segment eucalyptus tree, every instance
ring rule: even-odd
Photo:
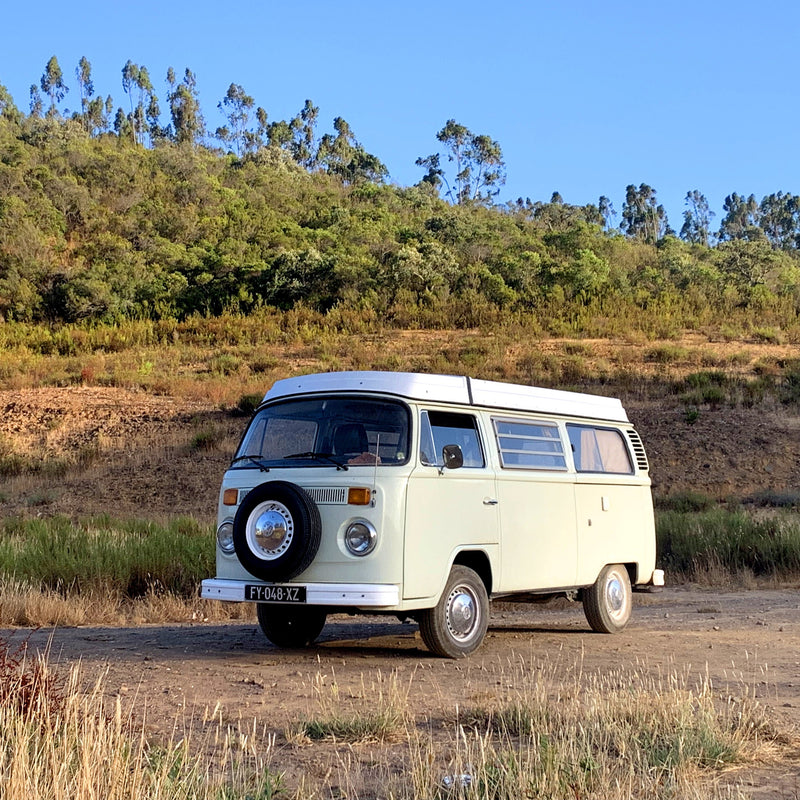
[[[727,241],[739,239],[751,241],[756,241],[763,237],[763,232],[759,226],[760,220],[760,212],[759,205],[753,194],[746,198],[736,193],[726,196],[723,206],[725,215],[722,219],[718,235],[720,241]]]
[[[11,95],[3,84],[0,84],[0,118],[6,119],[16,123],[21,121],[22,115],[15,104]]]
[[[43,110],[43,101],[38,86],[34,84],[30,86],[29,93],[30,100],[29,104],[30,114],[31,117],[41,117]]]
[[[129,117],[130,125],[124,127],[129,129],[134,142],[138,142],[136,127],[134,119],[134,106],[133,87],[137,83],[139,76],[139,67],[129,59],[122,68],[122,85],[124,93],[129,96],[130,112]],[[115,120],[115,129],[119,134],[122,126],[119,120]]]
[[[314,105],[310,99],[306,99],[304,106],[293,119],[290,124],[293,133],[293,137],[290,148],[293,158],[299,164],[309,170],[313,169],[316,165],[318,145],[316,137],[315,129],[319,114],[319,107]]]
[[[238,156],[251,149],[253,139],[249,127],[250,114],[255,104],[254,98],[246,93],[243,87],[239,84],[231,83],[224,98],[218,103],[218,109],[223,112],[229,125],[217,128],[216,135],[221,141],[233,144]]]
[[[617,214],[610,199],[606,195],[601,195],[598,201],[598,212],[602,222],[602,227],[608,231],[613,227],[613,220],[616,218]]]
[[[54,116],[58,115],[58,111],[57,106],[61,101],[69,90],[64,81],[62,71],[55,55],[49,59],[41,77],[40,82],[41,89],[50,99],[50,106],[47,112],[47,116]]]
[[[152,144],[154,132],[158,136],[159,130],[158,119],[160,112],[156,95],[148,70],[144,65],[137,65],[129,59],[122,69],[122,82],[123,90],[129,97],[130,115],[130,132],[135,143],[144,144],[145,134],[149,134]]]
[[[268,141],[268,113],[264,108],[259,106],[256,110],[256,130],[251,133],[252,141],[251,146],[255,151]]]
[[[666,235],[671,232],[664,207],[658,203],[655,190],[643,182],[638,188],[633,185],[626,186],[626,198],[622,208],[620,229],[630,238],[635,239],[651,244],[655,244]]]
[[[776,249],[788,250],[798,248],[798,237],[800,233],[800,197],[780,191],[764,197],[759,205],[759,225],[770,244]]]
[[[139,143],[144,143],[144,135],[148,132],[152,144],[152,133],[150,127],[150,118],[156,118],[156,126],[159,113],[158,102],[148,69],[142,65],[139,69],[137,78],[135,82],[138,89],[138,100],[134,115],[134,123]]]
[[[172,136],[177,143],[195,145],[201,143],[205,135],[205,122],[201,111],[195,75],[190,69],[186,67],[183,79],[179,83],[171,66],[167,73],[167,82],[169,86],[168,100],[172,122]]]
[[[89,101],[85,117],[88,134],[93,135],[100,133],[107,132],[110,127],[110,116],[113,111],[113,99],[109,94],[105,100],[99,95]]]
[[[351,184],[363,181],[380,182],[387,176],[388,170],[377,157],[367,152],[356,139],[348,123],[341,117],[336,117],[333,122],[335,134],[324,134],[320,140],[315,161],[330,174],[339,176],[345,183]]]
[[[705,196],[697,190],[693,190],[686,193],[685,202],[687,208],[683,213],[684,220],[679,236],[685,241],[708,246],[711,240],[710,225],[715,213],[710,210],[708,202]]]
[[[465,126],[450,118],[436,135],[437,140],[444,146],[448,162],[454,165],[455,173],[450,181],[443,167],[441,152],[417,159],[415,163],[427,170],[421,182],[431,185],[436,189],[445,188],[445,195],[455,204],[488,203],[499,193],[499,187],[505,183],[505,165],[499,143],[485,134],[474,134]]]
[[[75,71],[79,89],[81,107],[80,118],[86,131],[91,133],[89,113],[89,107],[91,99],[94,94],[94,86],[91,71],[91,64],[85,56],[82,56]]]

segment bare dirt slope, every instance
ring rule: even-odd
[[[673,588],[656,595],[638,595],[631,625],[614,637],[590,633],[579,606],[496,606],[485,645],[466,661],[436,659],[423,649],[416,625],[378,618],[332,617],[317,646],[301,652],[273,648],[253,625],[201,623],[117,629],[98,627],[35,632],[31,638],[33,648],[50,647],[52,659],[69,664],[80,658],[88,678],[106,671],[105,688],[111,697],[120,696],[155,735],[191,728],[197,733],[217,723],[203,723],[204,713],[218,705],[217,718],[276,736],[275,768],[285,772],[290,785],[304,775],[314,784],[334,768],[334,797],[337,748],[328,742],[307,747],[286,737],[286,729],[298,720],[318,715],[314,686],[335,680],[346,698],[395,674],[409,687],[408,704],[420,729],[437,731],[452,723],[457,709],[477,705],[503,691],[515,669],[548,671],[554,667],[564,680],[586,681],[593,673],[632,670],[658,675],[687,675],[691,682],[709,677],[720,696],[748,694],[767,706],[775,725],[791,734],[800,723],[800,594],[794,589],[736,592]],[[770,761],[742,766],[722,776],[724,781],[741,782],[752,798],[796,798],[800,789],[800,754],[791,740]],[[345,747],[354,769],[369,771],[377,758],[391,758],[391,753],[367,747]],[[19,641],[23,632],[8,632]]]
[[[11,453],[45,466],[65,459],[79,465],[65,472],[46,468],[42,474],[0,479],[0,515],[66,513],[73,516],[103,514],[158,518],[188,514],[207,521],[214,520],[219,482],[247,421],[201,403],[112,388],[71,387],[0,391],[0,466]],[[627,403],[629,415],[640,431],[650,458],[654,491],[657,497],[685,490],[701,491],[718,498],[741,498],[763,491],[790,491],[800,489],[800,417],[782,407],[703,409],[691,424],[682,405],[637,401]]]

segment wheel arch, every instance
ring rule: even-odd
[[[493,581],[491,562],[487,554],[482,550],[464,550],[457,553],[453,561],[453,565],[460,565],[468,568],[474,571],[482,580],[488,596],[491,596]]]

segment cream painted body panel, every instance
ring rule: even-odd
[[[595,581],[601,569],[608,563],[636,564],[637,582],[647,582],[651,577],[655,564],[655,536],[653,512],[649,483],[643,485],[641,480],[607,475],[579,475],[575,490],[578,525],[578,552],[576,585],[589,585]]]
[[[495,584],[495,591],[506,592],[573,587],[576,578],[578,553],[575,507],[575,475],[568,473],[552,473],[506,469],[497,478],[501,536],[501,573]]]
[[[460,550],[477,549],[493,553],[499,541],[498,507],[496,503],[495,478],[492,468],[463,468],[455,470],[445,470],[441,475],[436,467],[420,466],[409,477],[406,505],[406,523],[404,557],[403,599],[436,598],[446,582],[454,556]]]
[[[319,582],[324,583],[401,583],[403,578],[403,539],[406,485],[410,467],[394,467],[383,470],[376,485],[374,505],[361,506],[318,503],[322,526],[321,543],[315,559],[307,569],[287,583]],[[332,467],[296,468],[262,473],[256,468],[228,470],[223,481],[223,488],[249,489],[272,480],[290,481],[306,489],[356,486],[372,488],[375,470],[371,467],[352,467],[346,472],[338,472]],[[381,534],[376,549],[368,558],[359,558],[348,553],[343,543],[344,531],[348,524],[357,519],[369,520]],[[256,581],[241,564],[235,554],[225,555],[217,547],[217,578]],[[219,503],[218,523],[234,517],[236,508]],[[240,503],[247,493],[240,491]]]

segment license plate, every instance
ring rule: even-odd
[[[306,586],[298,586],[261,585],[245,585],[244,589],[245,599],[258,602],[306,603]]]

